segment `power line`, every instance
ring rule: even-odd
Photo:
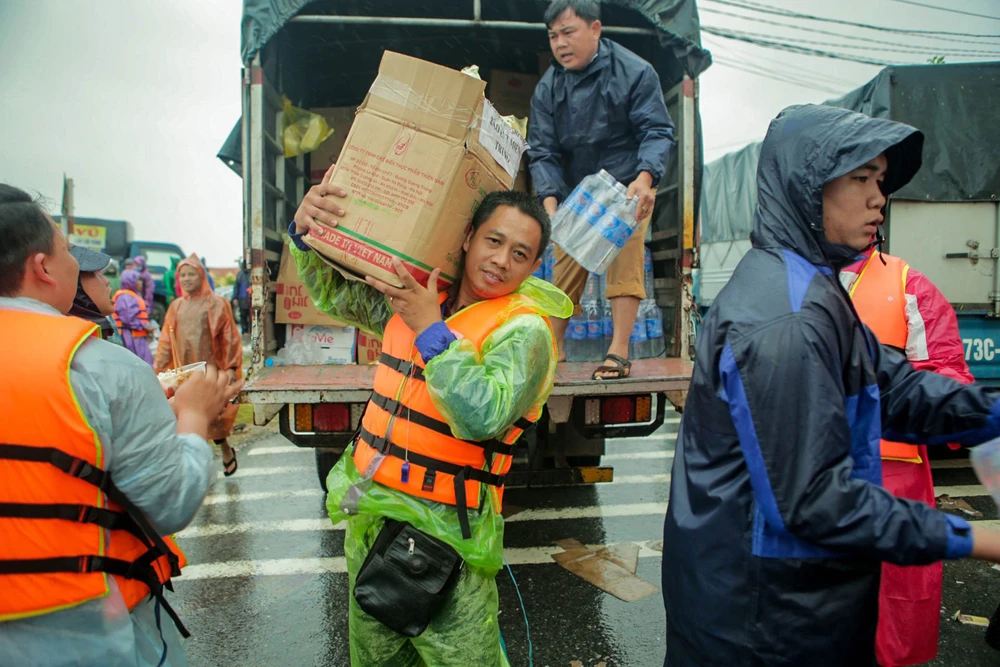
[[[892,0],[892,1],[904,4],[928,8],[951,13],[995,20],[1000,20],[1000,17],[969,12],[932,5],[914,1],[912,0]]]
[[[886,27],[806,14],[747,0],[736,2],[732,0],[706,0],[714,3],[754,11],[791,18],[797,18],[862,28],[867,29],[898,34],[905,34],[935,36],[934,38],[960,36],[993,39],[1000,39],[1000,35],[991,35],[987,34],[893,28]]]
[[[741,63],[738,61],[732,61],[721,57],[719,58],[714,58],[714,63],[724,67],[728,67],[742,71],[749,74],[792,85],[802,88],[810,89],[815,91],[833,95],[841,95],[843,92],[804,80],[771,72],[758,67],[753,66],[748,63]]]
[[[752,38],[728,31],[703,26],[701,31],[721,37],[746,42],[752,44],[799,54],[824,57],[870,65],[880,66],[880,67],[897,64],[906,64],[898,61],[875,60],[848,54],[844,54],[798,46],[782,42]]]
[[[739,34],[748,37],[767,39],[783,39],[794,40],[799,43],[817,46],[828,46],[852,49],[864,49],[870,51],[876,51],[930,55],[949,55],[953,56],[972,55],[1000,56],[1000,51],[992,51],[957,49],[943,49],[931,46],[923,47],[908,45],[898,48],[887,46],[875,46],[868,44],[847,44],[839,42],[818,41],[795,37],[781,37],[776,35],[730,29],[735,34]],[[702,29],[711,28],[717,30],[721,28],[709,26],[703,26]]]
[[[852,89],[859,84],[855,81],[831,76],[823,72],[807,68],[799,67],[791,70],[787,69],[788,61],[778,62],[766,58],[759,54],[754,54],[752,58],[721,43],[717,46],[713,43],[716,38],[706,35],[704,40],[712,49],[713,61],[738,68],[751,67],[756,68],[755,72],[763,76],[832,94],[841,95],[842,91]],[[731,54],[733,59],[726,59]]]
[[[853,40],[871,43],[871,37],[845,34],[813,27],[776,21],[757,16],[740,14],[709,7],[700,7],[701,11],[773,26]],[[971,40],[936,37],[920,36],[919,39],[934,39],[945,40],[952,43],[958,43],[982,46],[993,46],[985,42]],[[882,44],[908,47],[912,47],[916,45],[897,42],[880,41]],[[959,49],[947,49],[956,51]]]

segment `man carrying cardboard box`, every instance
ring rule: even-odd
[[[502,494],[516,440],[539,416],[553,385],[557,351],[548,317],[567,317],[573,309],[569,299],[558,288],[532,277],[550,236],[549,218],[533,196],[519,192],[495,192],[486,196],[474,214],[462,250],[460,280],[446,293],[437,293],[439,268],[430,271],[425,288],[394,257],[393,264],[402,289],[369,277],[366,282],[349,281],[305,245],[303,237],[332,226],[345,214],[338,200],[348,193],[327,178],[308,192],[289,228],[300,276],[320,310],[384,336],[382,357],[351,456],[343,456],[329,475],[327,506],[333,523],[346,520],[345,553],[352,586],[349,621],[352,666],[404,664],[508,666],[497,627],[498,595],[494,578],[502,565]]]
[[[606,295],[611,302],[614,332],[605,363],[594,374],[594,379],[612,379],[629,377],[628,345],[641,300],[647,297],[644,287],[644,240],[654,201],[654,189],[664,174],[666,159],[674,143],[674,127],[665,106],[658,77],[651,65],[627,49],[601,36],[599,4],[596,0],[553,0],[544,15],[555,63],[539,81],[532,98],[528,140],[531,177],[538,195],[550,216],[583,178],[604,169],[628,187],[628,197],[639,196],[637,211],[638,227],[608,270]],[[553,282],[570,296],[579,314],[579,302],[589,274],[557,246]],[[553,326],[559,345],[560,360],[566,358],[562,343],[568,321],[554,319]]]

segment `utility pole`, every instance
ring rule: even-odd
[[[63,187],[61,211],[62,219],[62,230],[65,236],[69,237],[73,230],[73,179],[67,178],[64,172],[63,179]]]

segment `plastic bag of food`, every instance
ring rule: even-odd
[[[283,135],[285,158],[293,157],[311,152],[318,148],[323,142],[333,134],[334,130],[330,128],[326,120],[322,115],[293,106],[290,100],[283,98]]]

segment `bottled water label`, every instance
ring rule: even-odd
[[[602,339],[604,335],[602,321],[598,320],[599,321],[588,321],[586,327],[587,325],[586,338],[593,340],[597,340]]]
[[[647,338],[654,339],[663,338],[664,334],[662,319],[661,317],[650,317],[646,319]]]
[[[582,320],[572,320],[569,327],[569,337],[574,340],[585,340],[587,337],[587,326],[586,322]]]
[[[636,343],[640,342],[644,342],[648,339],[646,327],[646,322],[637,319],[632,331],[630,338],[630,342]]]

